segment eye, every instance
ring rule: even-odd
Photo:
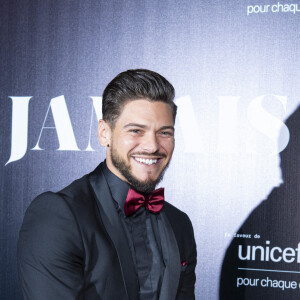
[[[141,133],[141,130],[139,129],[131,129],[130,132],[137,134]]]
[[[170,136],[170,137],[174,135],[172,131],[162,131],[159,133],[163,136]]]

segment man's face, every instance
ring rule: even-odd
[[[116,122],[113,130],[111,130],[109,147],[107,149],[107,166],[113,173],[123,180],[127,182],[141,192],[149,192],[153,190],[158,182],[162,179],[162,175],[170,160],[174,149],[174,122],[171,108],[168,104],[161,102],[152,102],[142,99],[130,101],[124,105],[122,112]]]

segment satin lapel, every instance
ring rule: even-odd
[[[166,266],[162,283],[159,300],[174,300],[176,297],[179,281],[181,267],[180,264],[180,256],[178,247],[175,235],[171,226],[163,210],[158,216],[158,226],[161,239],[161,243],[164,261]]]
[[[113,201],[108,185],[104,176],[101,170],[101,164],[90,174],[89,179],[90,183],[94,191],[102,221],[116,249],[118,257],[122,272],[124,282],[127,292],[127,299],[132,300],[138,299],[138,291],[136,275],[132,258],[132,256],[124,230],[120,221],[118,213],[114,205]]]

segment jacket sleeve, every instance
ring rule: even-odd
[[[18,263],[19,275],[23,293],[24,299],[27,300],[74,299],[83,299],[82,293],[83,283],[83,271],[84,265],[83,260],[84,254],[84,250],[80,232],[74,216],[71,209],[62,197],[53,193],[47,192],[37,197],[27,209],[19,235],[18,248]]]
[[[193,229],[191,222],[188,217],[187,229],[184,232],[187,247],[188,251],[185,252],[188,253],[186,262],[187,266],[185,270],[184,269],[184,274],[181,282],[179,288],[176,298],[176,300],[191,300],[195,299],[195,288],[196,276],[195,271],[197,260],[197,255],[196,246]]]

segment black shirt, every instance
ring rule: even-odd
[[[104,174],[111,192],[112,196],[115,201],[115,205],[124,228],[131,251],[140,288],[139,293],[141,300],[158,300],[165,266],[164,265],[162,253],[160,236],[158,226],[157,215],[151,213],[147,211],[143,205],[137,212],[130,216],[126,217],[124,213],[124,205],[130,186],[112,173],[108,168],[105,162],[103,170]]]

